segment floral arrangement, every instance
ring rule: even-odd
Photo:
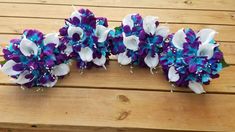
[[[68,65],[71,60],[76,60],[78,68],[82,70],[94,66],[106,68],[111,53],[117,56],[118,63],[125,65],[149,67],[152,74],[154,69],[160,64],[167,79],[175,85],[181,87],[188,87],[193,91],[198,94],[204,93],[203,85],[208,85],[212,79],[219,77],[219,72],[225,67],[229,65],[224,62],[223,54],[219,48],[219,44],[213,39],[217,32],[212,29],[202,29],[199,31],[194,31],[189,28],[179,30],[175,33],[169,35],[169,28],[165,26],[160,25],[157,17],[151,16],[147,16],[143,18],[138,14],[130,14],[124,17],[120,26],[112,30],[108,28],[108,22],[106,18],[102,17],[96,17],[89,9],[84,9],[76,10],[75,10],[68,19],[65,19],[65,25],[56,33],[44,34],[38,30],[28,29],[24,31],[20,39],[12,39],[9,45],[3,49],[3,52],[5,60],[0,63],[0,70],[4,73],[12,77],[15,83],[29,87],[40,86],[49,87],[53,87],[56,83],[59,77],[62,77],[68,74],[70,70]]]
[[[67,45],[69,48],[69,57],[77,61],[77,66],[81,69],[90,68],[92,65],[101,66],[105,68],[106,61],[109,57],[109,43],[111,42],[112,36],[112,32],[108,27],[108,23],[106,18],[100,17],[95,17],[95,16],[90,10],[86,9],[81,9],[79,10],[75,10],[68,19],[65,20],[65,25],[59,31],[61,36],[61,40],[63,44]]]
[[[122,24],[120,27],[116,27],[115,30],[115,37],[113,38],[113,42],[111,45],[111,53],[115,55],[117,55],[118,61],[121,65],[127,65],[129,64],[143,66],[148,66],[150,69],[151,73],[153,73],[153,69],[158,65],[159,61],[159,56],[162,51],[163,43],[164,45],[164,40],[167,36],[169,31],[168,27],[162,26],[160,26],[157,17],[151,16],[147,16],[143,18],[138,14],[129,14],[123,19]]]
[[[170,82],[174,82],[178,86],[184,86],[188,87],[193,91],[198,94],[205,92],[202,85],[205,84],[205,85],[209,84],[212,79],[219,77],[219,73],[225,65],[223,58],[223,54],[218,47],[220,45],[213,39],[217,32],[211,29],[201,29],[200,31],[196,32],[189,28],[184,29],[180,29],[174,34],[169,35],[165,41],[163,48],[163,51],[160,56],[160,63],[164,72],[167,74],[167,78]]]
[[[28,87],[39,86],[51,87],[55,85],[58,79],[58,77],[63,76],[69,73],[68,58],[66,51],[66,46],[60,42],[59,38],[58,33],[52,33],[45,35],[41,31],[33,30],[29,29],[24,31],[21,39],[12,39],[7,47],[3,49],[5,61],[2,62],[1,67],[1,71],[6,74],[12,77],[15,83]]]

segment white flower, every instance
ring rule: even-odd
[[[69,26],[68,31],[67,30],[68,34],[68,35],[71,39],[75,33],[79,34],[81,40],[83,36],[83,29],[82,29],[79,27]]]
[[[27,70],[24,71],[20,74],[16,80],[14,80],[15,83],[23,85],[21,84],[25,84],[33,80],[33,78],[31,79],[27,79],[26,76],[27,75],[31,73]]]
[[[152,68],[153,69],[158,65],[159,61],[159,57],[157,53],[156,53],[154,57],[152,57],[149,53],[144,59],[144,61],[149,68],[150,68],[150,72],[153,74]]]
[[[80,53],[79,51],[79,55],[82,61],[89,62],[93,59],[93,53],[92,49],[88,48],[90,47],[84,47],[86,48],[81,48]]]
[[[135,14],[129,14],[127,15],[126,15],[122,21],[123,26],[124,26],[128,25],[130,28],[131,30],[134,26],[134,22],[131,17],[133,16],[131,15],[137,15]]]
[[[77,17],[81,22],[81,13],[79,13],[79,12],[73,5],[74,13],[73,11],[70,17],[71,18]]]
[[[95,33],[98,38],[98,42],[100,42],[100,43],[105,41],[107,38],[108,32],[109,34],[110,29],[102,25],[97,25],[96,28],[96,32]]]
[[[126,51],[123,53],[118,54],[118,63],[120,63],[122,65],[129,65],[127,64],[131,63],[132,59],[131,61],[131,57],[129,57],[126,55],[127,51]]]
[[[52,68],[52,72],[51,73],[56,76],[63,76],[69,73],[70,69],[68,65],[63,63],[58,65],[57,65]]]
[[[214,54],[214,48],[220,45],[218,44],[210,43],[210,41],[214,39],[214,37],[217,32],[211,29],[204,29],[200,30],[197,34],[197,37],[199,37],[199,39],[202,43],[199,45],[199,49],[197,53],[198,56],[207,56],[208,59],[212,58]]]
[[[38,53],[38,48],[36,44],[30,40],[29,40],[24,36],[20,43],[20,50],[23,55],[27,56],[31,56],[33,53],[33,55],[37,55]]]
[[[46,34],[44,40],[44,45],[46,45],[50,43],[53,43],[57,45],[54,47],[58,47],[60,45],[59,36],[58,35],[60,34],[56,33],[48,33],[50,34]]]
[[[143,21],[143,26],[144,30],[146,33],[154,35],[157,29],[155,22],[156,22],[158,18],[153,16],[146,16]]]
[[[175,82],[179,80],[180,76],[179,75],[175,69],[175,67],[173,66],[171,66],[168,71],[168,78],[170,82]]]
[[[13,66],[17,64],[16,62],[12,60],[8,60],[0,69],[1,69],[1,71],[7,75],[11,75],[9,76],[14,75],[16,75],[21,73],[21,71],[17,71],[13,70]]]
[[[133,35],[126,37],[123,33],[123,42],[126,48],[131,49],[129,50],[137,51],[139,46],[138,47],[139,43],[139,38],[137,36]]]
[[[172,39],[172,42],[175,47],[179,49],[183,49],[183,45],[186,41],[185,37],[186,39],[186,34],[184,33],[184,29],[183,28],[179,30],[174,34],[174,35]]]
[[[158,26],[156,30],[156,31],[155,35],[159,35],[163,37],[164,38],[166,38],[168,36],[169,32],[170,32],[169,27],[163,26]]]
[[[48,87],[52,87],[56,84],[58,80],[58,76],[63,76],[69,73],[70,69],[68,65],[69,64],[65,64],[63,63],[58,65],[57,65],[52,68],[51,73],[51,74],[55,76],[55,80],[53,81],[49,81],[48,79],[48,82],[44,84],[42,84],[43,86]]]
[[[102,54],[101,58],[96,58],[92,60],[94,64],[96,64],[98,66],[103,66],[104,69],[106,69],[105,65],[106,59],[107,58],[103,55]]]
[[[204,91],[202,84],[195,81],[189,81],[189,83],[188,87],[197,94],[205,93],[205,89]]]

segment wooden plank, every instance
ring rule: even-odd
[[[97,16],[101,16],[108,17],[109,20],[118,21],[122,20],[124,16],[125,16],[130,13],[139,13],[144,16],[149,15],[159,16],[161,22],[178,23],[190,23],[211,24],[216,24],[235,25],[235,12],[223,11],[203,11],[193,10],[189,11],[181,10],[175,10],[171,9],[167,10],[159,9],[141,9],[135,8],[137,9],[129,8],[131,9],[123,8],[100,7],[89,7],[89,9],[93,11]],[[20,4],[4,3],[0,3],[0,16],[12,16],[25,17],[48,18],[62,18],[62,19],[66,18],[70,15],[73,10],[74,9],[70,6],[54,5]],[[36,10],[40,8],[40,11]]]
[[[76,68],[76,64],[72,63],[71,67],[71,71],[69,75],[65,76],[65,78],[59,80],[56,86],[65,87],[82,87],[102,89],[132,89],[162,91],[169,91],[172,89],[175,91],[181,91],[192,92],[188,88],[184,88],[172,87],[170,83],[166,80],[164,75],[159,66],[157,70],[158,73],[153,75],[150,73],[148,68],[134,67],[133,71],[134,73],[130,73],[130,66],[122,66],[121,68],[117,61],[111,61],[107,67],[108,70],[106,71],[102,68],[94,68],[87,70],[81,75],[79,70]],[[234,81],[235,75],[230,73],[235,73],[235,66],[231,66],[222,70],[219,79],[214,79],[210,85],[203,86],[208,93],[235,93],[235,86]],[[14,84],[11,79],[11,78],[1,72],[0,73],[0,79],[1,77],[0,83],[5,85]]]
[[[0,43],[3,39],[5,42],[4,38],[5,37],[1,35],[5,33],[16,34],[20,34],[22,33],[24,29],[29,28],[38,29],[45,33],[53,32],[57,32],[61,26],[62,27],[64,24],[64,20],[46,19],[41,19],[21,18],[14,18],[4,17],[0,17],[0,22],[1,20],[0,27],[1,27],[0,34]],[[171,31],[171,32],[175,32],[180,29],[189,27],[195,30],[199,30],[203,28],[211,28],[217,30],[219,33],[216,37],[215,39],[219,41],[235,41],[235,36],[234,38],[232,34],[235,34],[235,26],[215,25],[186,24],[168,24],[162,23],[162,25],[170,26],[169,27]],[[113,28],[117,26],[120,26],[120,22],[110,22],[109,25],[110,28]]]
[[[57,1],[51,0],[10,0],[12,1],[6,0],[0,0],[1,4],[2,2],[11,3],[28,3],[41,4],[70,5],[90,6],[114,7],[123,7],[142,8],[148,8],[177,9],[188,9],[193,10],[191,9],[208,10],[223,10],[234,11],[235,9],[234,4],[235,4],[234,0],[225,0],[227,1],[221,0],[212,0],[214,1],[208,0],[199,0],[195,1],[189,0],[167,0],[154,2],[150,0],[137,0],[139,1],[131,0],[127,0],[129,1],[123,0],[111,0],[113,1],[107,0],[101,0],[103,1],[97,0],[91,0],[87,1],[81,0],[65,0],[67,1],[61,0],[55,0]]]
[[[22,127],[18,128],[0,128],[0,132],[177,132],[179,131],[169,130],[162,130],[156,129],[152,130],[146,129],[142,130],[144,129],[137,129],[131,128],[133,129],[117,128],[119,129],[115,128],[104,128],[88,129],[89,128],[81,129],[71,129],[70,127],[68,131],[68,129],[62,130],[58,130],[58,127],[57,130],[52,130],[47,128],[43,129],[39,128],[30,128],[22,129]],[[191,132],[193,131],[188,131],[180,130],[180,132]]]
[[[47,128],[61,130],[69,129],[84,130],[102,130],[104,128],[113,128],[120,132],[123,128],[127,130],[133,128],[143,130],[159,129],[166,130],[189,130],[212,131],[235,131],[235,104],[235,95],[212,94],[202,95],[198,95],[187,93],[168,93],[162,92],[140,91],[112,90],[81,89],[67,88],[55,88],[47,89],[42,92],[37,92],[33,89],[24,91],[18,87],[10,86],[0,86],[0,93],[1,98],[0,103],[0,117],[1,115],[0,127],[15,128],[32,128],[32,126],[39,128]]]

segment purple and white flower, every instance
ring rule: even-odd
[[[77,61],[77,64],[78,68],[82,69],[89,68],[93,65],[100,66],[104,67],[106,69],[105,63],[106,64],[110,54],[109,53],[109,44],[111,41],[112,37],[111,33],[113,32],[108,27],[107,19],[102,17],[95,17],[95,16],[91,11],[87,9],[83,9],[77,10],[75,8],[75,10],[72,14],[68,19],[67,18],[65,24],[60,30],[60,34],[62,37],[62,42],[69,47],[68,52],[67,52],[70,57],[76,61]]]
[[[115,30],[115,36],[111,45],[111,50],[112,54],[117,55],[118,62],[122,65],[127,65],[129,64],[143,66],[148,66],[150,69],[151,73],[153,73],[153,69],[158,65],[159,61],[159,56],[161,52],[164,40],[167,36],[169,32],[169,28],[164,26],[159,26],[158,18],[153,16],[147,16],[143,18],[138,14],[130,14],[123,18],[122,24],[120,27],[116,27]]]
[[[219,73],[222,69],[224,60],[223,59],[223,54],[218,47],[219,45],[214,39],[214,37],[217,32],[212,29],[203,29],[195,33],[192,29],[188,28],[186,29],[182,29],[178,30],[175,34],[172,34],[168,36],[163,47],[163,51],[160,56],[160,63],[162,67],[170,82],[174,82],[178,86],[184,86],[189,87],[193,91],[198,94],[204,93],[203,84],[209,84],[212,79],[219,77]]]
[[[22,37],[19,39],[12,39],[7,47],[3,49],[4,56],[5,60],[1,66],[1,71],[6,74],[14,78],[14,82],[18,84],[27,86],[28,87],[38,86],[53,87],[57,81],[59,76],[63,76],[69,73],[70,70],[68,64],[69,57],[65,53],[66,46],[60,42],[59,33],[51,33],[45,35],[39,31],[30,29],[24,31]]]

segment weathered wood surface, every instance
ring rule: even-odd
[[[52,32],[56,32],[64,23],[63,19],[69,16],[73,10],[71,6],[90,8],[97,16],[106,16],[110,21],[109,25],[112,28],[119,25],[123,17],[129,13],[139,13],[144,16],[149,15],[159,16],[161,23],[169,26],[172,33],[183,27],[190,27],[196,30],[203,28],[212,28],[220,32],[216,37],[225,56],[225,60],[232,65],[222,71],[220,78],[213,80],[211,85],[205,86],[207,94],[201,95],[195,95],[190,90],[183,88],[173,88],[174,93],[170,93],[172,86],[166,80],[160,68],[157,70],[157,74],[151,75],[148,69],[135,67],[131,75],[129,66],[124,66],[120,67],[113,56],[107,71],[100,68],[94,68],[86,71],[82,76],[73,64],[71,67],[71,73],[57,84],[55,88],[47,89],[40,91],[37,89],[23,90],[18,86],[11,82],[9,77],[0,72],[0,132],[29,132],[33,131],[38,132],[44,131],[79,132],[149,132],[160,131],[164,132],[175,131],[235,131],[235,73],[235,36],[235,0],[166,0],[162,1],[148,0],[101,0],[65,0],[0,0],[0,46],[6,46],[9,40],[19,36],[25,28],[35,28],[47,33]],[[0,53],[0,60],[3,59],[1,51]]]

